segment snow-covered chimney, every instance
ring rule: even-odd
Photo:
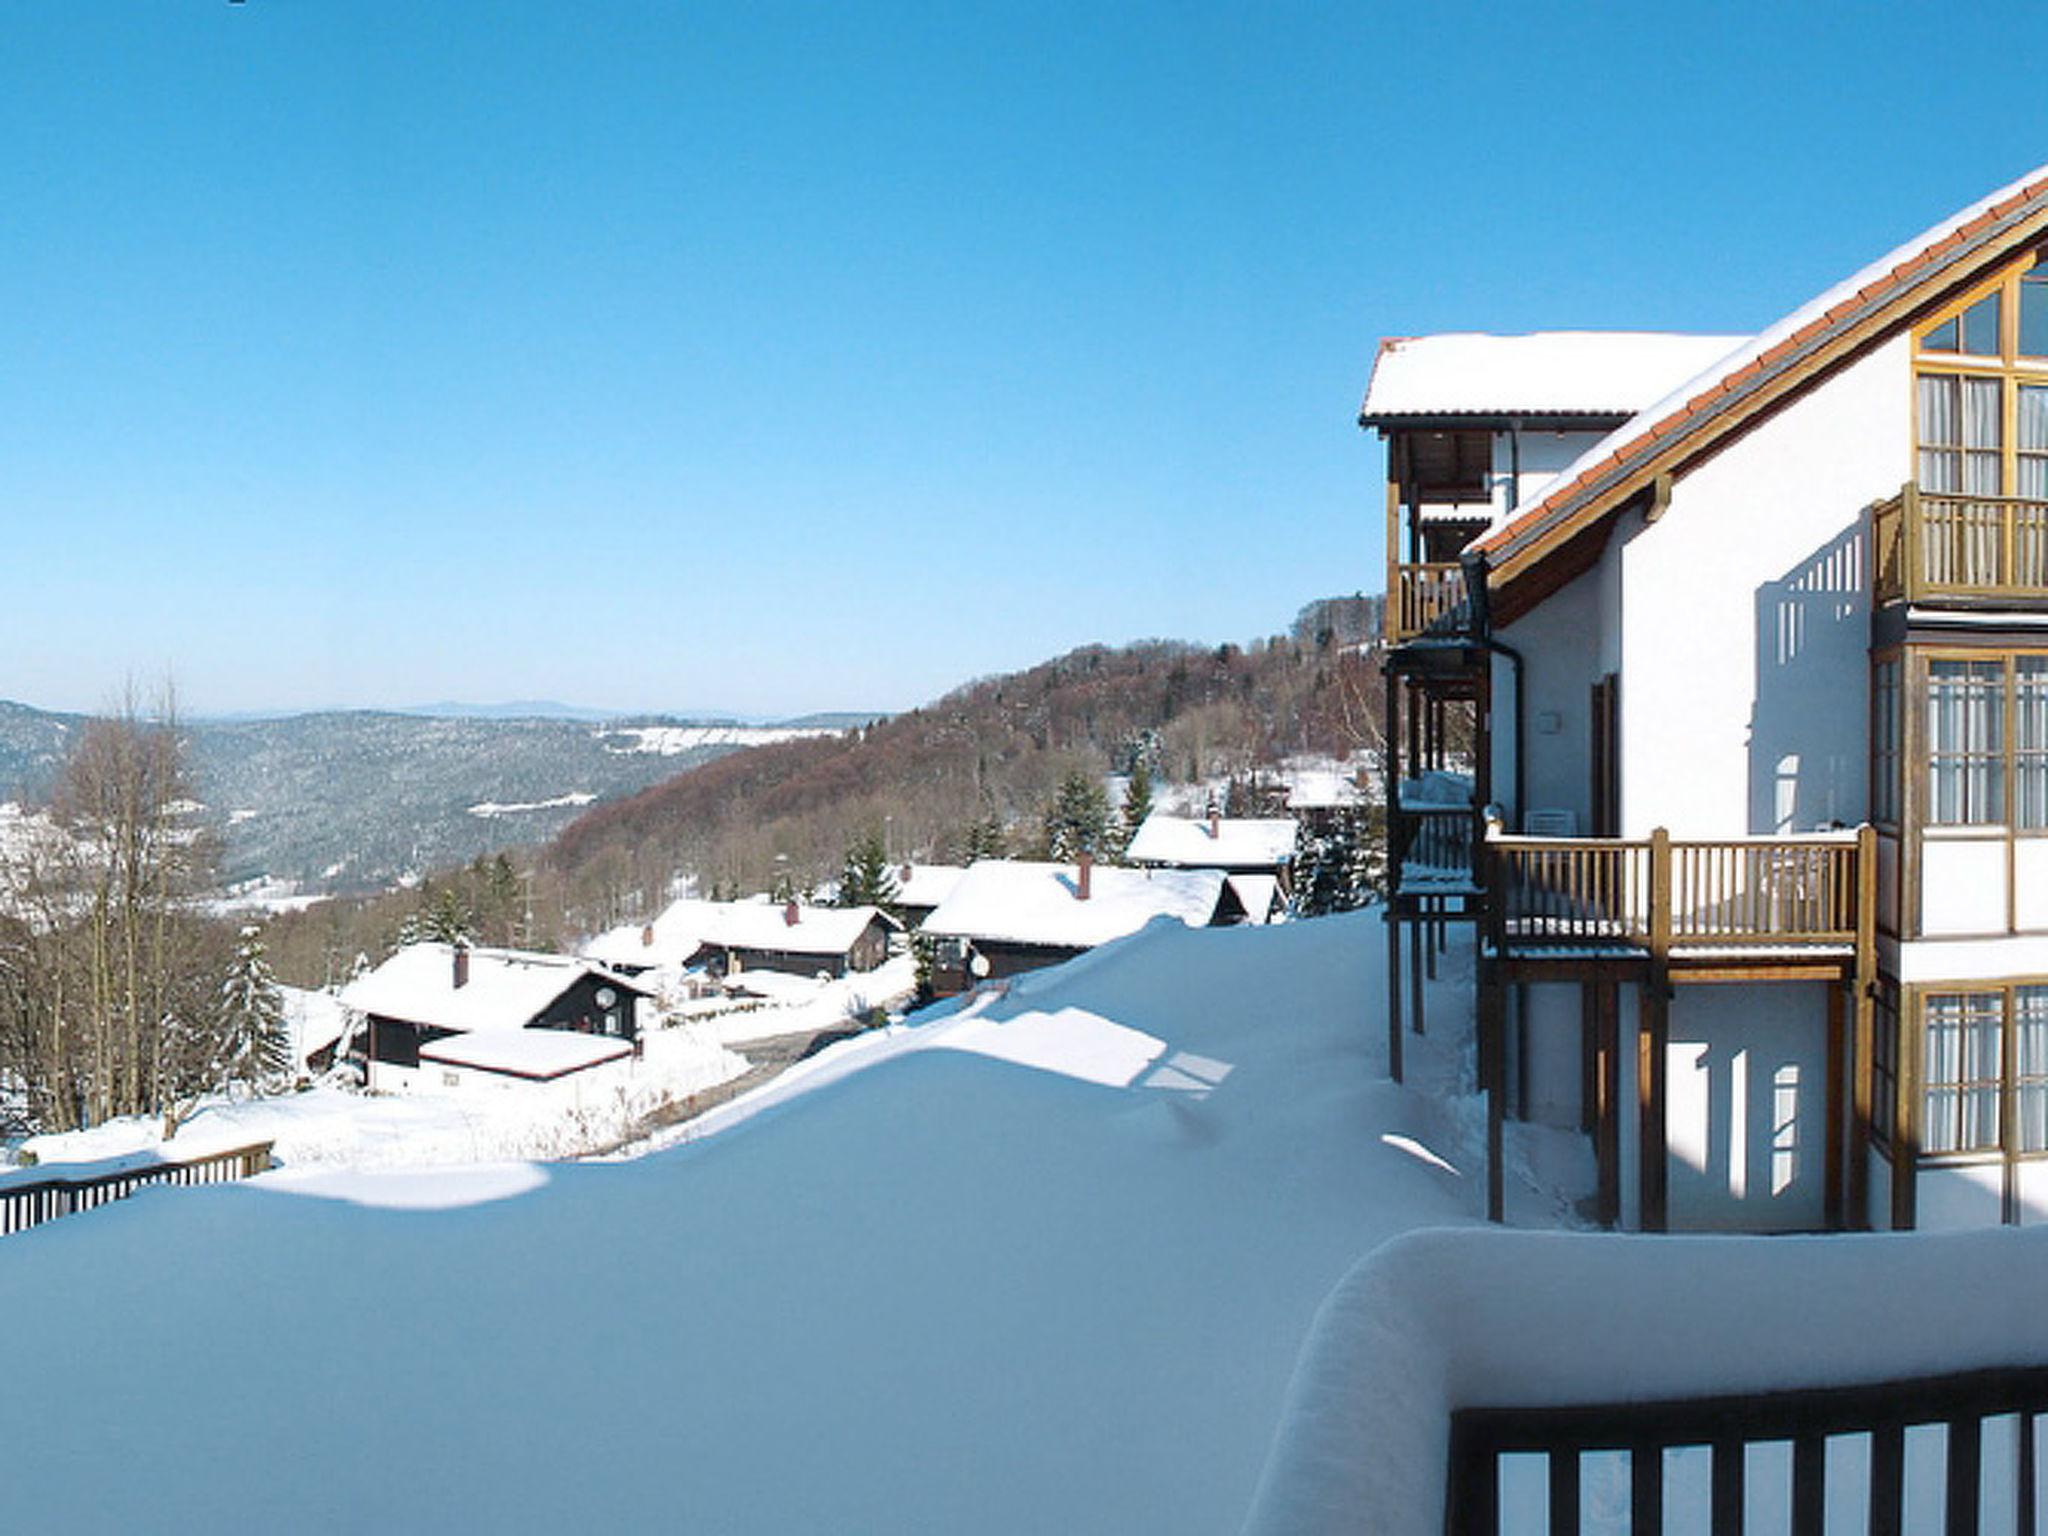
[[[1076,898],[1083,901],[1090,900],[1092,867],[1094,862],[1092,853],[1084,851],[1079,854],[1077,864]]]
[[[1220,840],[1220,829],[1221,815],[1219,810],[1212,804],[1209,809],[1208,828],[1208,834],[1212,840]]]
[[[790,899],[784,906],[783,915],[786,925],[793,927],[799,924],[799,903],[794,899]]]
[[[452,959],[453,969],[452,980],[454,988],[459,989],[468,984],[470,965],[470,953],[467,944],[457,943],[453,948]]]

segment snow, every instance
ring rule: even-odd
[[[294,1070],[307,1072],[309,1057],[339,1042],[347,1027],[349,1014],[339,997],[329,992],[302,989],[279,984],[278,991],[284,1006],[284,1019],[291,1036]]]
[[[527,812],[585,806],[597,799],[594,793],[585,791],[571,791],[550,799],[528,802],[506,803],[487,801],[467,807],[467,814],[486,819]]]
[[[1273,911],[1281,893],[1278,878],[1272,875],[1252,873],[1227,875],[1226,882],[1246,913],[1247,922],[1264,923]]]
[[[835,958],[845,955],[879,913],[876,907],[837,908],[798,904],[796,924],[788,923],[784,905],[762,901],[717,902],[685,897],[673,902],[649,924],[622,924],[595,937],[580,947],[583,957],[610,966],[680,967],[706,946],[781,951]]]
[[[862,1034],[706,1117],[721,1127],[664,1151],[620,1163],[271,1175],[245,1184],[155,1193],[5,1240],[0,1313],[14,1318],[0,1443],[34,1444],[39,1468],[97,1465],[117,1446],[121,1477],[21,1476],[9,1486],[9,1521],[25,1530],[694,1529],[712,1531],[1232,1532],[1248,1508],[1303,1336],[1323,1299],[1362,1253],[1414,1226],[1475,1223],[1483,1119],[1466,1090],[1467,1044],[1449,1030],[1413,1044],[1410,1088],[1384,1081],[1376,914],[1261,927],[1194,931],[1172,921],[901,1026]],[[1511,1214],[1550,1220],[1564,1193],[1527,1185],[1523,1127],[1512,1127]],[[1432,1020],[1461,1016],[1454,996],[1437,997]]]
[[[895,870],[897,904],[906,907],[933,908],[939,905],[952,891],[966,871],[966,866],[930,864],[904,864]]]
[[[1421,1232],[1401,1238],[1358,1264],[1323,1306],[1308,1340],[1248,1531],[1254,1535],[1436,1536],[1443,1528],[1446,1415],[1459,1407],[1611,1403],[1868,1383],[1999,1366],[2048,1364],[2048,1315],[2038,1304],[2040,1277],[2048,1265],[2048,1230],[1998,1229],[1963,1234],[1746,1238],[1472,1231]],[[1968,1305],[1958,1305],[1957,1278],[1967,1276]]]
[[[1217,870],[1140,870],[1098,865],[1092,868],[1088,900],[1079,899],[1074,865],[986,859],[973,864],[951,894],[926,920],[923,931],[938,936],[1085,948],[1136,932],[1156,917],[1168,916],[1192,927],[1211,922],[1225,879]]]
[[[1568,331],[1507,335],[1456,333],[1390,339],[1381,345],[1362,410],[1364,418],[1421,415],[1581,414],[1625,414],[1637,411],[1749,340],[1742,336],[1657,333]]]
[[[516,951],[478,948],[469,950],[468,981],[458,988],[454,981],[454,946],[422,942],[403,948],[373,971],[344,987],[340,1001],[358,1012],[459,1031],[521,1026],[544,1010],[586,975],[596,975],[621,992],[638,993],[638,988],[581,959]]]
[[[757,727],[719,725],[693,726],[611,727],[594,733],[607,751],[618,754],[645,753],[672,756],[711,747],[752,747],[812,737],[838,735],[840,730],[826,727]]]
[[[1298,826],[1293,818],[1217,818],[1213,825],[1209,818],[1188,818],[1155,811],[1144,820],[1126,852],[1133,863],[1167,865],[1187,868],[1272,867],[1292,860]]]
[[[621,1039],[566,1030],[539,1028],[491,1028],[446,1038],[420,1047],[422,1060],[535,1079],[551,1079],[631,1055],[632,1044]]]

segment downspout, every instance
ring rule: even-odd
[[[1491,626],[1490,599],[1487,583],[1487,557],[1483,551],[1466,551],[1459,556],[1475,641],[1490,652],[1506,658],[1512,667],[1514,693],[1512,735],[1514,753],[1513,774],[1513,799],[1515,824],[1519,826],[1525,811],[1524,796],[1525,777],[1523,657],[1517,650],[1494,637]]]

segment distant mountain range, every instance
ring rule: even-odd
[[[546,841],[584,810],[646,788],[696,765],[747,747],[839,732],[878,717],[859,714],[817,716],[763,725],[667,716],[610,717],[591,712],[537,714],[566,705],[470,707],[470,714],[356,711],[186,722],[190,762],[199,795],[225,839],[224,877],[232,884],[266,882],[310,892],[378,890],[417,874],[508,847]],[[0,800],[41,798],[54,785],[70,742],[85,718],[0,700]]]

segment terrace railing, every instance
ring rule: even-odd
[[[128,1197],[145,1185],[161,1183],[184,1186],[236,1181],[266,1171],[271,1166],[274,1143],[267,1141],[187,1158],[168,1158],[96,1172],[63,1172],[55,1169],[46,1177],[28,1181],[0,1183],[0,1236],[18,1232],[57,1218],[89,1210]]]
[[[2048,501],[1931,491],[1910,482],[1895,496],[1872,510],[1874,596],[1879,603],[2048,601]]]
[[[1454,632],[1462,627],[1467,606],[1465,582],[1461,566],[1455,562],[1399,563],[1391,567],[1388,610],[1389,644],[1399,644],[1431,632]]]
[[[1673,840],[1661,828],[1644,840],[1489,836],[1486,846],[1490,933],[1497,954],[1509,948],[1623,944],[1662,953],[1686,948],[1767,944],[1848,945],[1857,943],[1865,873],[1875,871],[1875,839],[1869,832],[1716,840]]]
[[[2048,1368],[2014,1367],[1859,1386],[1827,1387],[1753,1395],[1551,1408],[1468,1408],[1452,1414],[1446,1536],[1578,1536],[1587,1459],[1605,1458],[1626,1488],[1627,1520],[1601,1528],[1655,1536],[1667,1528],[1739,1536],[1747,1530],[1814,1532],[1852,1529],[1889,1536],[1925,1529],[1970,1536],[2036,1536],[2038,1506],[2037,1417],[2048,1408]],[[1776,1452],[1772,1477],[1750,1475]],[[1909,1462],[1914,1495],[1910,1510],[1905,1498]]]

